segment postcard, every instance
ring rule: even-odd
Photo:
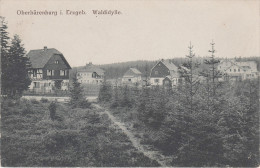
[[[1,167],[8,167],[256,167],[260,166],[259,153],[259,127],[260,28],[260,1],[197,0],[192,1],[182,0],[142,0],[138,1],[124,0],[96,0],[68,0],[0,0],[1,68]]]

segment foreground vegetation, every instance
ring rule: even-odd
[[[40,102],[33,100],[30,101],[21,99],[23,100],[2,100],[2,118],[1,157],[2,166],[60,166],[136,166],[159,166],[156,162],[152,161],[134,148],[126,136],[113,125],[105,114],[98,114],[101,112],[93,108],[92,109],[70,108],[70,105],[48,102],[45,98]],[[55,108],[56,114],[50,113]]]
[[[163,88],[144,88],[140,89],[133,87],[130,88],[126,86],[113,88],[108,85],[101,88],[100,98],[106,108],[110,108],[111,113],[129,126],[136,136],[142,139],[142,143],[151,145],[159,150],[165,155],[173,156],[172,166],[241,166],[254,167],[259,165],[259,80],[254,81],[243,81],[234,83],[228,82],[218,83],[219,87],[215,91],[216,96],[208,96],[213,92],[209,91],[207,83],[201,83],[192,88],[197,91],[193,94],[191,100],[190,90],[188,84],[171,89]]]

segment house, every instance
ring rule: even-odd
[[[31,63],[31,67],[28,71],[29,76],[32,81],[31,85],[29,86],[29,90],[31,91],[45,93],[53,92],[56,89],[64,90],[68,90],[69,88],[69,71],[71,68],[69,64],[66,60],[62,53],[57,50],[54,48],[47,48],[46,46],[42,49],[34,50],[30,50],[27,56],[29,59]]]
[[[168,85],[173,86],[178,84],[179,78],[178,67],[172,63],[168,61],[162,60],[160,60],[160,61],[156,63],[154,67],[151,69],[150,78],[150,84],[153,86],[157,86]]]
[[[142,83],[142,79],[141,76],[142,74],[138,69],[134,68],[130,68],[129,70],[124,73],[126,74],[124,74],[122,79],[122,83],[127,84],[133,84],[137,85]]]
[[[258,77],[257,65],[255,61],[247,61],[241,62],[243,61],[237,61],[233,59],[224,59],[218,64],[217,68],[221,73],[222,71],[223,76],[222,80],[226,80],[228,79],[238,81],[249,79],[254,79]]]
[[[85,84],[92,84],[99,85],[103,82],[104,78],[104,73],[105,71],[97,66],[92,64],[92,62],[88,63],[90,64],[86,64],[86,66],[84,68],[77,71],[77,78],[80,83]]]

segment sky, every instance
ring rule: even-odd
[[[214,40],[216,52],[216,56],[229,58],[234,57],[239,57],[260,56],[259,48],[260,44],[260,1],[256,0],[217,0],[195,0],[191,1],[185,0],[164,0],[148,1],[146,0],[136,1],[125,0],[121,1],[114,0],[104,1],[100,0],[96,1],[92,0],[87,1],[79,0],[74,1],[62,0],[56,0],[52,1],[44,0],[0,0],[1,5],[0,10],[0,15],[5,17],[5,19],[8,23],[8,31],[11,36],[18,34],[22,40],[26,51],[34,49],[42,49],[45,45],[49,48],[55,48],[63,54],[72,67],[78,66],[82,66],[89,62],[96,64],[105,64],[119,62],[141,60],[153,60],[183,57],[188,54],[188,46],[191,42],[194,47],[193,50],[197,56],[209,56],[208,51],[211,47],[210,43]],[[48,15],[19,15],[18,11],[31,11],[29,10],[46,11],[57,11],[58,16]],[[122,13],[119,15],[94,15],[92,10],[116,10]],[[67,15],[65,10],[76,11],[85,11],[86,15]],[[59,11],[63,11],[63,15],[59,15]]]

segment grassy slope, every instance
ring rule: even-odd
[[[135,150],[125,135],[112,125],[105,114],[99,115],[99,111],[92,109],[71,109],[66,105],[62,104],[58,104],[57,114],[61,121],[50,121],[48,107],[49,103],[40,103],[42,102],[21,100],[17,102],[7,101],[2,102],[2,136],[1,141],[2,151],[2,166],[158,166],[156,163]]]

